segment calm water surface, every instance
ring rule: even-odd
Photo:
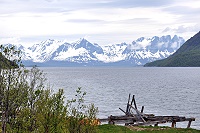
[[[86,102],[90,103],[94,103],[99,109],[98,118],[106,118],[111,115],[123,115],[123,112],[119,111],[119,107],[125,110],[128,97],[129,92],[130,93],[135,96],[137,104],[139,109],[143,106],[145,106],[144,113],[152,113],[156,115],[176,115],[188,117],[195,117],[196,121],[192,123],[191,127],[193,128],[200,129],[200,68],[148,68],[144,67],[122,68],[103,67],[87,68],[71,68],[67,67],[63,68],[39,68],[45,72],[49,83],[54,87],[52,87],[55,91],[62,87],[65,91],[66,99],[70,99],[75,95],[75,91],[78,87],[82,87],[82,90],[87,92],[86,98]],[[186,127],[188,122],[180,122],[182,123],[177,123],[177,127]]]

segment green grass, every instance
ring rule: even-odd
[[[104,124],[106,125],[102,125],[98,126],[98,133],[135,133],[132,131],[128,128],[124,126],[112,125]]]
[[[150,127],[152,126],[144,127],[130,127],[130,128],[123,126],[114,125],[110,125],[104,124],[106,125],[102,125],[98,126],[98,133],[200,133],[200,130],[190,129],[173,128],[167,127]]]

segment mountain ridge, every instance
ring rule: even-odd
[[[92,43],[84,38],[78,40],[78,41],[71,43],[64,41],[49,39],[40,43],[34,44],[30,47],[26,48],[22,45],[18,45],[18,49],[22,51],[22,59],[25,65],[31,65],[35,64],[41,65],[48,64],[48,66],[53,66],[57,64],[59,66],[63,65],[65,66],[72,65],[77,66],[75,65],[86,66],[98,66],[121,65],[134,66],[143,65],[148,62],[156,60],[165,58],[174,53],[185,41],[183,38],[176,35],[172,36],[169,35],[160,37],[156,36],[149,38],[142,37],[135,40],[130,44],[124,43],[113,44],[109,45],[101,46],[96,43]]]
[[[173,54],[167,58],[162,60],[160,60],[145,64],[144,66],[148,66],[163,67],[199,67],[200,65],[200,30],[199,32],[189,39]]]

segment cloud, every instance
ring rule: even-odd
[[[169,12],[173,14],[188,15],[198,15],[200,11],[200,8],[195,8],[185,5],[183,6],[172,6],[164,8],[163,7],[163,11],[165,11]]]
[[[156,0],[111,0],[113,1],[109,1],[108,3],[103,4],[103,6],[112,7],[119,7],[124,8],[139,7],[157,7],[171,4],[173,1],[174,0],[169,1],[169,0],[168,1]]]
[[[91,0],[44,0],[7,0],[2,1],[2,0],[0,2],[0,12],[3,13],[8,13],[27,12],[63,12],[74,10],[87,9],[91,9],[91,8],[95,9],[99,8],[125,8],[144,7],[158,7],[166,5],[170,5],[168,4],[172,3],[172,0],[168,1],[154,0],[95,0],[97,1]]]
[[[163,33],[168,32],[172,29],[168,27],[166,28],[162,31]]]
[[[14,44],[18,44],[20,40],[20,38],[16,37],[10,37],[6,38],[1,38],[0,40],[0,44],[5,44],[9,42],[9,43]]]
[[[115,42],[128,41],[132,41],[141,36],[150,37],[157,35],[177,33],[182,33],[187,34],[191,31],[196,31],[200,28],[198,25],[200,22],[200,18],[198,17],[200,10],[200,3],[196,0],[154,0],[81,0],[0,0],[0,23],[1,21],[0,30],[0,38],[18,37],[22,38],[19,41],[24,40],[23,38],[29,38],[25,41],[34,40],[30,38],[39,38],[42,39],[43,37],[48,38],[48,36],[54,39],[59,37],[61,38],[70,36],[70,38],[88,36],[95,42],[103,44]],[[163,27],[169,27],[167,28],[163,29]]]
[[[70,19],[66,20],[66,22],[77,23],[101,23],[106,21],[94,19],[80,19],[76,18],[78,19]]]
[[[166,28],[162,31],[163,33],[170,32],[180,33],[193,32],[198,32],[200,29],[200,25],[188,26],[181,25],[176,28],[172,28],[168,27]]]

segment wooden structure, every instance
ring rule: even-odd
[[[144,106],[142,106],[141,111],[139,111],[136,104],[135,97],[133,94],[132,99],[130,102],[130,97],[131,95],[129,94],[128,100],[126,108],[126,110],[119,108],[124,114],[125,115],[117,116],[112,116],[112,115],[105,119],[100,119],[101,123],[102,122],[108,121],[109,124],[122,124],[136,126],[142,125],[145,126],[151,125],[158,126],[158,124],[168,123],[170,122],[171,124],[172,122],[171,127],[176,127],[176,123],[179,122],[188,121],[187,129],[188,128],[190,128],[192,120],[193,121],[195,121],[195,118],[189,118],[177,116],[156,116],[153,114],[145,114],[143,113],[144,109]]]

